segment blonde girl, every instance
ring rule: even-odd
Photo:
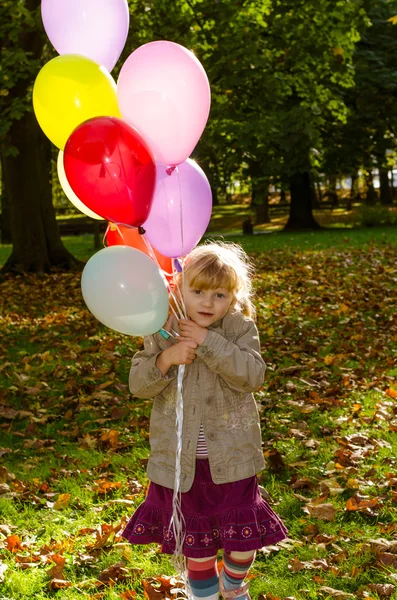
[[[129,380],[130,390],[137,397],[154,399],[150,427],[150,456],[147,469],[150,485],[146,501],[139,506],[122,535],[133,544],[160,543],[163,553],[174,554],[175,542],[170,522],[171,518],[177,442],[175,427],[175,409],[178,365],[186,364],[183,385],[184,417],[182,439],[181,473],[182,511],[185,523],[183,552],[187,560],[188,578],[194,598],[218,600],[220,590],[223,598],[250,599],[248,587],[244,580],[254,560],[256,550],[284,539],[288,533],[280,519],[262,498],[258,489],[257,475],[264,467],[259,418],[253,392],[260,388],[264,381],[265,364],[261,356],[258,331],[255,324],[251,282],[252,272],[248,257],[239,245],[212,243],[196,247],[185,259],[184,271],[178,280],[188,317],[178,321],[173,316],[164,328],[175,335],[166,339],[159,332],[144,339],[144,349],[133,356]],[[216,561],[218,550],[223,550],[224,569],[218,575]]]

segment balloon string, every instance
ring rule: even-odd
[[[178,270],[174,268],[173,273],[174,288],[177,294],[182,305],[185,317],[183,318],[188,318],[188,317],[181,287],[181,286],[178,281],[178,275],[177,277]],[[179,260],[182,265],[183,263],[183,259],[180,258]],[[182,280],[183,278],[183,269],[182,272]]]
[[[110,230],[110,224],[109,221],[105,232],[103,238],[102,243],[104,247],[107,247],[106,242],[105,244],[106,240],[106,237],[108,233]]]
[[[182,250],[182,256],[180,259],[182,270],[182,291],[184,288],[185,283],[184,270],[184,257],[185,253],[184,246],[184,239],[183,216],[183,209],[182,194],[180,180],[179,171],[178,167],[176,170],[178,182],[179,193],[180,215],[181,240]],[[186,309],[184,305],[185,313],[186,315]]]
[[[183,598],[194,599],[192,592],[187,576],[186,560],[183,554],[183,549],[186,532],[186,525],[182,510],[182,496],[180,487],[181,477],[182,434],[183,426],[183,379],[185,372],[185,365],[178,365],[177,386],[176,411],[176,424],[177,442],[173,498],[173,511],[169,526],[169,532],[172,526],[175,543],[175,550],[173,556],[173,561],[174,567],[184,584],[185,590],[178,590],[178,598]]]
[[[175,307],[179,314],[179,317],[176,313],[171,303],[170,305],[171,309],[178,320],[181,318],[184,318],[184,313],[170,285],[166,278],[166,283],[168,291],[172,298],[175,303]],[[160,270],[162,270],[156,255],[150,243],[145,234],[142,234],[142,238],[146,244],[149,254],[154,261],[156,263]]]
[[[183,555],[183,549],[186,532],[185,521],[182,510],[181,481],[181,460],[183,436],[183,397],[182,390],[183,378],[185,371],[185,365],[178,366],[178,382],[176,404],[176,431],[177,443],[173,499],[173,508],[171,521],[173,528],[175,543],[175,550],[173,556],[173,560],[174,566],[184,584],[187,597],[193,598],[192,591],[187,577],[186,560]],[[182,202],[181,189],[178,169],[176,169],[178,180],[179,190],[180,212],[181,239],[182,245],[182,257],[180,261],[182,269],[182,291],[184,288],[184,247],[183,224]],[[181,291],[177,284],[177,288],[186,314],[186,309]],[[176,279],[174,270],[174,281]],[[169,175],[176,168],[174,167]]]
[[[117,223],[112,222],[108,222],[107,228],[104,235],[103,240],[103,244],[105,247],[105,242],[108,232],[113,230],[116,229],[119,235],[122,239],[125,245],[128,245],[125,240],[124,236],[121,229],[120,228]]]

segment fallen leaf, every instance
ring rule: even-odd
[[[330,521],[334,521],[336,513],[336,509],[333,505],[329,503],[324,503],[326,504],[322,504],[315,506],[313,506],[310,504],[307,505],[308,510],[311,517],[316,518],[320,520]]]
[[[71,582],[61,579],[55,578],[50,581],[48,585],[49,589],[53,591],[55,590],[64,589],[69,587],[72,585]]]
[[[15,553],[19,551],[20,550],[24,550],[24,546],[22,546],[20,539],[18,535],[13,535],[8,537],[3,541],[5,541],[7,550],[8,550]]]
[[[70,498],[71,498],[71,494],[60,494],[53,507],[56,510],[60,510],[65,508],[69,506]]]
[[[114,564],[104,570],[99,574],[97,578],[102,584],[111,585],[118,583],[125,580],[126,578],[130,577],[130,573],[124,562],[120,562],[115,564]]]
[[[376,593],[381,597],[389,597],[395,592],[396,588],[396,586],[392,584],[369,584],[368,587],[370,590]]]

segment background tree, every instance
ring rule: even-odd
[[[390,124],[386,129],[371,121],[371,127],[362,127],[354,160],[343,148],[344,126],[349,115],[357,115],[356,104],[366,116],[372,111],[372,105],[387,84],[392,99],[393,91],[387,78],[392,47],[389,40],[384,46],[384,76],[378,92],[367,84],[370,60],[363,71],[360,95],[356,97],[348,92],[354,84],[353,54],[362,33],[364,42],[357,47],[355,67],[358,73],[364,63],[357,58],[378,19],[381,27],[394,27],[386,20],[396,1],[378,0],[372,4],[367,0],[348,2],[341,0],[248,0],[235,4],[227,0],[174,0],[129,0],[131,15],[130,33],[118,67],[136,47],[147,42],[159,39],[170,39],[194,50],[208,73],[212,91],[212,105],[210,119],[194,154],[206,171],[212,185],[215,199],[226,199],[231,182],[239,178],[244,188],[250,187],[259,220],[266,220],[269,183],[291,189],[291,208],[287,228],[316,228],[317,224],[312,213],[314,176],[325,166],[342,174],[346,169],[354,174],[364,162],[359,156],[371,145],[370,156],[382,165],[392,132]],[[6,41],[2,51],[2,83],[0,100],[4,119],[1,137],[3,176],[13,213],[13,232],[14,250],[8,266],[17,265],[27,269],[44,269],[54,265],[70,265],[71,258],[63,248],[58,235],[50,200],[49,143],[38,128],[31,107],[31,86],[45,58],[50,58],[37,0],[26,0],[15,3],[5,0],[0,9],[2,36]],[[338,143],[329,151],[329,140]],[[364,9],[372,12],[370,22]],[[371,42],[370,56],[376,50]],[[375,146],[373,130],[378,132]],[[394,108],[387,111],[389,120]],[[369,22],[375,23],[367,32]],[[117,67],[113,75],[117,80]]]
[[[13,251],[2,270],[31,271],[42,272],[54,267],[70,268],[76,261],[63,246],[57,225],[52,200],[51,177],[51,144],[41,131],[33,112],[31,98],[33,82],[43,63],[50,58],[46,44],[46,36],[40,19],[39,0],[21,0],[17,2],[3,0],[0,9],[0,33],[2,41],[0,84],[0,108],[1,112],[0,147],[3,186],[9,214]]]
[[[355,76],[355,86],[345,91],[344,100],[348,110],[348,117],[345,123],[332,123],[325,132],[324,171],[331,178],[348,176],[352,177],[352,200],[357,195],[356,184],[359,171],[363,171],[367,184],[367,201],[370,205],[377,200],[373,184],[373,170],[378,169],[380,181],[380,199],[383,204],[390,204],[392,196],[387,172],[392,168],[396,146],[397,110],[395,101],[397,93],[397,70],[394,58],[397,51],[396,30],[390,19],[397,13],[397,2],[393,0],[375,0],[364,3],[370,24],[362,32],[361,38],[355,47],[353,61]]]
[[[325,127],[328,122],[345,121],[347,114],[342,91],[353,85],[352,53],[359,38],[358,28],[363,28],[366,18],[361,2],[347,3],[343,1],[319,0],[253,0],[242,3],[231,3],[227,0],[212,1],[180,0],[170,5],[164,0],[154,0],[144,12],[142,3],[137,3],[134,12],[137,37],[146,42],[148,33],[151,38],[172,36],[174,40],[196,50],[209,76],[213,100],[210,121],[196,150],[199,160],[205,160],[205,153],[212,149],[211,165],[222,164],[224,155],[232,159],[229,164],[244,165],[256,202],[261,197],[266,204],[268,182],[287,181],[291,190],[291,211],[287,228],[312,228],[317,226],[312,214],[312,196],[310,175],[313,164],[313,153],[321,149]]]

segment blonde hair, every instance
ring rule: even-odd
[[[253,268],[245,251],[238,244],[222,242],[218,243],[211,242],[195,247],[185,258],[183,275],[179,272],[176,284],[181,285],[183,278],[186,278],[191,286],[204,290],[222,288],[226,289],[233,294],[232,308],[251,318],[255,318],[255,308],[251,299],[253,294],[251,279],[253,275]]]

